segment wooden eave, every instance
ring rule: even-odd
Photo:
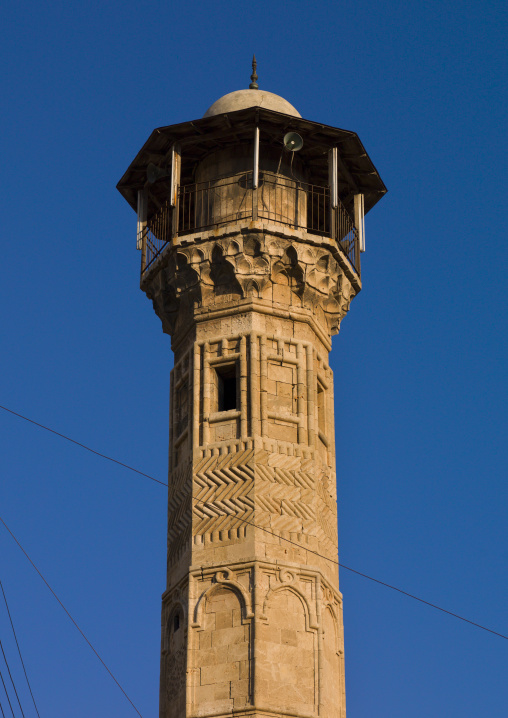
[[[365,194],[365,212],[369,211],[387,191],[385,186],[357,134],[353,132],[258,107],[254,107],[155,129],[136,156],[116,187],[135,211],[137,207],[137,191],[145,185],[147,165],[151,162],[159,166],[167,161],[172,145],[179,142],[182,153],[182,184],[192,183],[195,166],[207,155],[215,150],[253,141],[253,128],[257,122],[260,128],[260,145],[268,144],[282,148],[282,138],[286,132],[295,131],[302,135],[305,144],[299,152],[299,157],[308,169],[311,184],[328,185],[328,150],[335,145],[339,149],[339,193],[346,207],[350,208],[353,193]],[[161,180],[150,186],[151,204],[160,205],[167,196],[167,181]]]

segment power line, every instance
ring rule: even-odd
[[[384,586],[422,603],[484,630],[507,640],[508,636],[500,633],[493,630],[450,611],[394,586],[359,571],[306,547],[303,547],[298,543],[289,539],[282,537],[266,528],[259,526],[240,517],[235,517],[239,520],[286,542],[317,556],[333,563],[342,568],[376,583]],[[205,502],[194,499],[198,503],[200,503],[210,508],[214,508]]]
[[[23,718],[25,717],[21,704],[20,700],[10,669],[4,650],[1,639],[0,640],[0,647],[5,663],[7,667],[8,673],[17,699]]]
[[[9,618],[12,630],[16,644],[22,666],[32,700],[38,717],[40,718],[40,716],[35,700],[30,684],[18,641],[13,622],[9,608],[6,596],[1,579],[0,580],[0,586],[3,596]]]
[[[378,584],[386,587],[419,602],[504,639],[508,641],[508,636],[480,624],[448,610],[388,583],[356,570],[318,552],[303,546],[291,540],[278,535],[266,528],[257,525],[243,518],[235,517],[240,521],[261,530],[282,540],[332,563],[344,569]],[[96,455],[119,465],[125,468],[168,488],[168,484],[131,466],[99,452],[69,437],[18,413],[0,404],[0,408],[24,420],[71,442]],[[193,501],[208,508],[217,509],[206,502],[194,498]],[[0,521],[5,524],[0,516]]]
[[[1,516],[0,521],[2,523],[23,553],[45,584],[80,633],[102,664],[127,699],[138,715],[142,718],[141,714],[106,664],[77,623],[40,571],[5,522]]]
[[[161,481],[147,474],[124,463],[97,451],[57,431],[39,423],[4,406],[0,405],[0,408],[20,418],[37,426],[62,438],[96,455],[139,474],[159,484],[167,486],[167,483]]]
[[[9,695],[7,691],[7,689],[1,669],[0,670],[0,676],[7,699],[13,718],[15,718],[14,712],[12,706]],[[3,714],[3,709],[2,712]]]

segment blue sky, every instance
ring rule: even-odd
[[[139,286],[139,256],[135,249],[135,217],[114,186],[153,128],[200,117],[220,95],[248,86],[252,52],[257,54],[260,87],[285,96],[307,118],[357,132],[390,191],[367,217],[362,289],[334,342],[340,561],[507,635],[507,338],[506,133],[507,123],[506,4],[499,2],[255,2],[36,3],[20,1],[3,8],[0,52],[3,68],[1,127],[3,276],[1,284],[0,403],[161,479],[166,480],[170,343]],[[105,462],[0,410],[0,512],[146,718],[158,714],[160,596],[165,586],[165,488]],[[347,718],[424,718],[506,717],[508,642],[341,570],[345,622]],[[41,717],[136,715],[5,531],[0,526],[0,570]],[[0,604],[0,635],[21,684],[5,611]],[[26,716],[32,715],[25,689],[22,696]]]

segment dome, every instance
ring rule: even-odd
[[[252,89],[245,89],[232,92],[225,95],[214,102],[204,115],[204,118],[252,107],[260,107],[296,117],[301,117],[300,113],[285,99],[273,93],[262,90]]]

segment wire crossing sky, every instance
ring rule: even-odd
[[[508,462],[507,421],[508,310],[506,218],[507,6],[497,0],[431,0],[425,3],[319,2],[190,3],[42,3],[20,0],[3,8],[1,142],[3,169],[0,395],[3,404],[91,447],[107,447],[107,453],[166,481],[171,344],[139,286],[140,257],[136,250],[136,217],[116,190],[116,184],[154,128],[200,118],[221,95],[249,86],[255,52],[259,88],[284,96],[304,118],[357,132],[389,192],[366,216],[366,252],[362,256],[362,287],[333,342],[340,562],[477,621],[506,635]],[[7,412],[0,412],[0,501],[4,517],[80,622],[143,716],[158,714],[161,595],[165,587],[167,502],[164,491],[147,491],[143,481],[126,483],[123,467],[83,451],[76,462],[75,446],[47,432],[22,432]],[[464,630],[464,624],[341,570],[345,631],[347,717],[433,718],[506,718],[506,641],[492,641],[485,631]],[[105,718],[130,709],[114,684],[19,553],[13,541],[2,542],[2,578],[39,712],[57,718]],[[25,685],[6,612],[0,629],[18,691]],[[11,712],[0,684],[0,701],[6,716]],[[28,691],[20,696],[26,713],[31,707]]]
[[[28,677],[25,665],[23,660],[19,643],[16,634],[11,614],[9,608],[4,588],[2,583],[0,579],[0,586],[12,631],[15,641],[18,653],[23,669],[24,674],[31,698],[36,712],[38,717],[40,718],[39,712],[36,703]]]
[[[284,537],[277,537],[283,541],[322,558],[336,564],[344,569],[383,586],[396,591],[406,596],[463,621],[507,640],[507,636],[441,607],[403,590],[352,568],[312,550]],[[167,487],[169,485],[135,468],[104,454],[98,452],[82,443],[75,440],[16,412],[0,404],[1,409],[56,435],[104,459],[115,463],[142,476]],[[54,593],[5,523],[0,516],[0,520],[37,571],[48,587],[56,597]],[[266,528],[242,518],[238,517],[240,521],[275,536],[273,532]],[[208,503],[193,497],[194,502],[208,507]],[[82,633],[79,627],[75,624],[78,629]]]
[[[0,521],[18,546],[51,593],[93,652],[114,682],[119,688],[138,715],[141,716],[141,714],[111,671],[80,627],[37,567],[23,547],[2,518],[0,516]],[[21,709],[21,705],[19,701],[18,695],[13,682],[13,686]]]

